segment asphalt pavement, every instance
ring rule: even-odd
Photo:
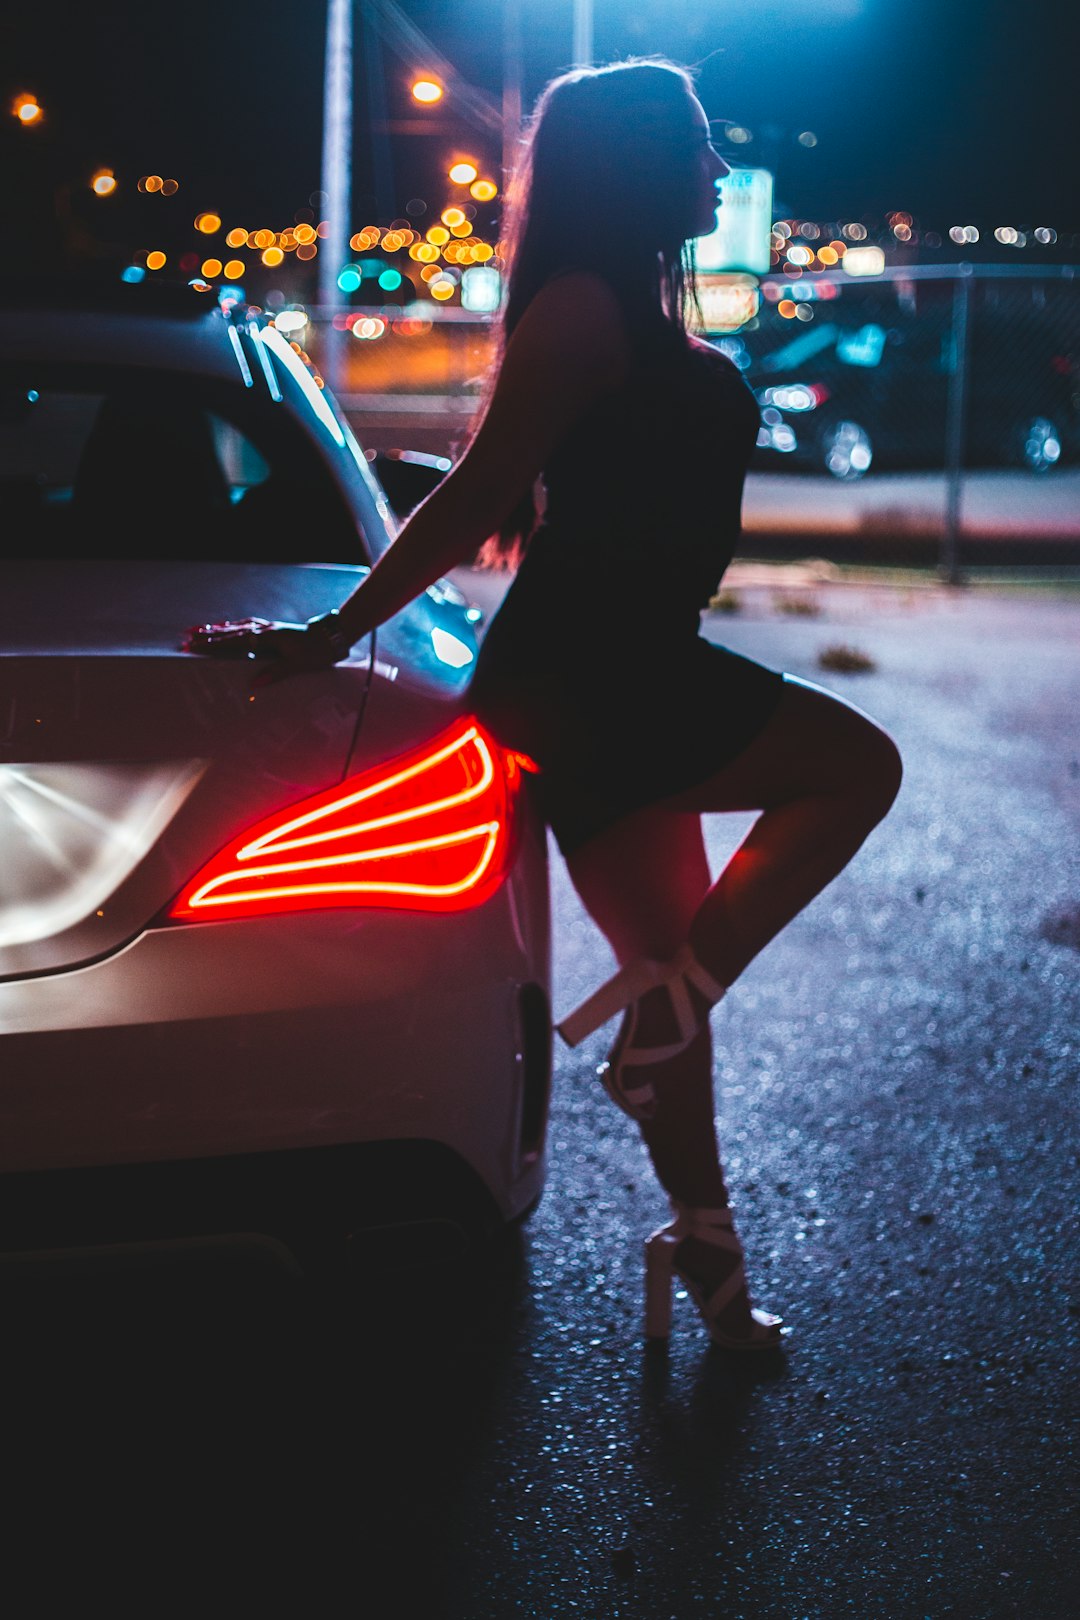
[[[758,1369],[709,1345],[687,1299],[678,1300],[669,1354],[643,1349],[641,1240],[665,1212],[633,1124],[610,1106],[593,1076],[605,1032],[557,1055],[547,1192],[526,1226],[496,1246],[484,1265],[437,1254],[421,1275],[371,1275],[351,1298],[318,1299],[261,1253],[109,1274],[5,1283],[6,1576],[12,1615],[59,1613],[57,1594],[115,1612],[376,1617],[380,1620],[696,1620],[924,1620],[1079,1615],[1077,1088],[1080,1066],[1080,595],[837,584],[811,571],[733,570],[706,633],[766,662],[827,685],[873,714],[896,737],[907,766],[900,799],[849,867],[756,961],[714,1016],[716,1112],[755,1297],[783,1312],[793,1331],[777,1363]],[[608,973],[609,956],[553,858],[558,1013]],[[738,815],[709,823],[709,854],[718,868],[751,821]]]

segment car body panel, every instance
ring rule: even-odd
[[[350,661],[317,680],[295,680],[252,692],[250,664],[193,657],[182,650],[183,621],[211,601],[215,612],[228,613],[254,601],[290,617],[305,618],[341,598],[341,570],[193,565],[145,564],[19,563],[4,572],[13,581],[0,614],[0,635],[9,651],[0,661],[5,710],[0,788],[8,819],[8,858],[30,860],[48,839],[56,867],[92,861],[98,848],[123,835],[95,793],[79,794],[80,773],[74,771],[65,806],[52,793],[48,824],[27,820],[29,767],[46,764],[107,768],[172,765],[195,776],[149,848],[114,891],[96,896],[89,913],[57,932],[0,946],[0,975],[64,968],[120,947],[158,914],[187,877],[242,828],[344,776],[353,750],[371,672],[370,637],[357,646]],[[61,566],[67,575],[64,592],[48,589],[51,577]],[[96,813],[98,840],[91,845],[85,822]]]
[[[536,970],[515,934],[512,909],[502,895],[447,927],[445,918],[382,911],[296,916],[149,930],[106,959],[71,971],[0,983],[0,1031],[5,1059],[0,1094],[0,1172],[159,1161],[414,1138],[442,1142],[464,1159],[492,1191],[505,1217],[521,1212],[538,1193],[543,1165],[520,1142],[521,1093],[512,1071],[498,1087],[489,1080],[518,1044],[516,988]]]

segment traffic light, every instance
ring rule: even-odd
[[[401,305],[413,301],[416,296],[415,284],[407,275],[381,257],[371,255],[346,264],[338,274],[337,286],[345,298],[360,305]]]

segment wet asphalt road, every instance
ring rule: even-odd
[[[632,1124],[611,1108],[591,1076],[603,1035],[557,1057],[548,1192],[526,1227],[497,1246],[486,1267],[438,1260],[422,1282],[376,1277],[358,1299],[318,1298],[257,1257],[219,1257],[141,1272],[5,1283],[5,1581],[12,1615],[52,1614],[75,1598],[115,1612],[551,1620],[808,1620],[1080,1614],[1077,1494],[1077,1090],[1080,1050],[1080,601],[834,587],[789,598],[818,605],[817,615],[781,611],[783,592],[743,588],[739,614],[710,616],[708,633],[765,661],[831,685],[873,713],[898,739],[908,770],[897,806],[844,874],[754,964],[715,1016],[717,1117],[755,1294],[794,1328],[780,1363],[757,1371],[708,1345],[687,1301],[678,1302],[670,1355],[654,1359],[642,1347],[640,1241],[664,1210]],[[608,971],[608,957],[555,861],[556,1007],[561,1012]],[[868,653],[877,669],[860,675],[823,675],[817,657],[836,643]],[[732,816],[710,826],[710,851],[719,865],[750,820]],[[11,1604],[15,1581],[26,1574],[33,1597]]]

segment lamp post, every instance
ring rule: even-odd
[[[344,334],[336,329],[327,312],[337,301],[337,276],[346,257],[351,203],[352,80],[353,0],[328,0],[324,70],[324,97],[321,189],[325,195],[327,233],[320,246],[318,259],[317,298],[324,316],[322,370],[331,391],[336,392],[342,377]]]

